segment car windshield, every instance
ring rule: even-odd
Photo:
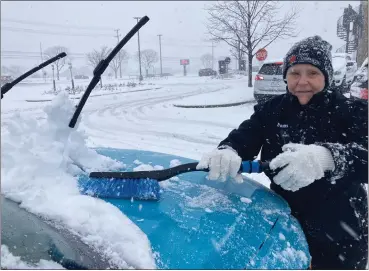
[[[282,66],[281,64],[271,63],[269,64],[264,64],[261,68],[259,72],[260,74],[269,75],[281,75],[283,74],[282,70]]]

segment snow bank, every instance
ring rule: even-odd
[[[86,137],[81,131],[77,131],[79,122],[74,130],[68,127],[69,121],[75,109],[74,105],[68,98],[65,93],[60,93],[49,106],[44,109],[47,116],[46,120],[38,122],[33,119],[19,114],[9,122],[7,126],[1,130],[2,140],[1,144],[2,150],[1,168],[2,192],[5,196],[21,203],[21,206],[31,212],[51,220],[75,233],[87,244],[98,252],[106,256],[113,267],[123,269],[128,268],[151,269],[156,267],[150,244],[146,236],[137,226],[115,207],[102,200],[79,194],[76,175],[98,170],[103,171],[121,168],[125,166],[121,163],[100,155],[93,150],[87,148],[85,143]]]

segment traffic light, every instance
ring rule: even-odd
[[[239,70],[242,71],[246,71],[246,60],[240,60],[239,66]]]
[[[219,65],[219,74],[226,74],[226,65],[225,60],[220,60],[218,61]]]

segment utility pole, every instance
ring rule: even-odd
[[[71,82],[72,86],[73,94],[75,94],[74,82],[73,77],[72,68],[72,64],[70,61],[68,64],[70,70]]]
[[[238,69],[240,72],[241,68],[241,42],[239,37],[238,42]]]
[[[160,75],[162,78],[162,58],[161,43],[161,38],[162,34],[160,34],[158,35],[159,39],[160,54]]]
[[[43,63],[43,59],[42,48],[41,41],[40,44],[40,51],[41,63]],[[45,83],[46,81],[46,79],[44,70],[42,67],[42,78],[43,76]]]
[[[139,31],[137,31],[138,37],[138,46],[139,62],[139,69],[140,73],[139,80],[141,82],[143,80],[141,66],[141,60],[140,45],[140,40]],[[142,17],[140,17],[132,17],[137,20],[137,24],[138,22],[141,18]]]
[[[117,39],[117,43],[119,43],[120,39],[119,37],[121,36],[119,33],[120,29],[116,29],[113,31],[116,31],[116,36],[115,36]],[[119,59],[119,63],[120,67],[119,65],[120,74],[120,78],[122,78],[121,62],[123,60]],[[118,52],[118,57],[120,57],[119,54]]]
[[[214,41],[212,41],[212,70],[214,70]]]
[[[51,66],[52,68],[52,72],[53,84],[53,88],[55,95],[56,93],[56,88],[54,74],[54,64],[52,64]]]

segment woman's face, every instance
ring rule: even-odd
[[[307,104],[313,96],[315,94],[323,90],[325,86],[325,78],[323,74],[319,69],[312,65],[308,64],[296,64],[288,69],[286,77],[288,89],[290,93],[297,97],[301,105]]]

